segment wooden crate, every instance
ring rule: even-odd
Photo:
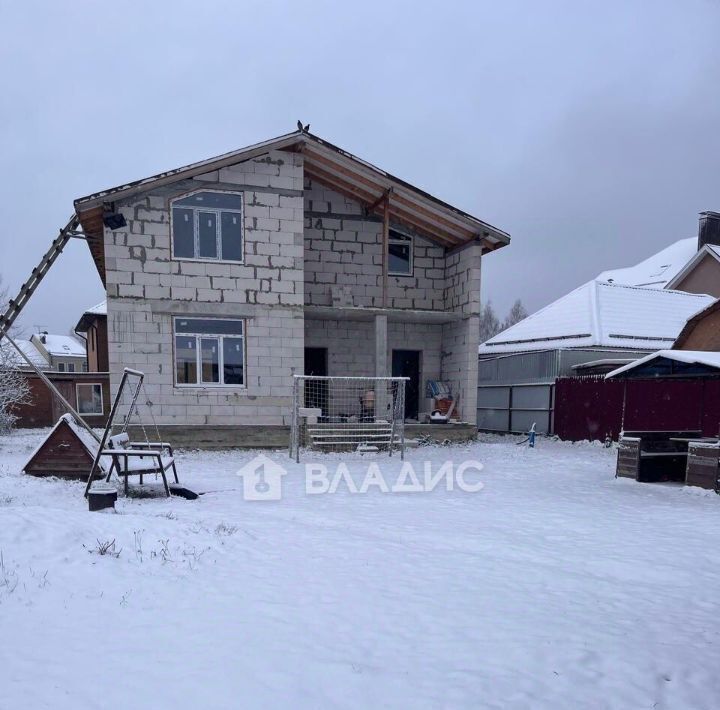
[[[637,481],[640,464],[641,438],[637,437],[629,437],[621,436],[618,443],[618,452],[616,470],[616,477],[629,477]]]
[[[706,489],[717,490],[718,466],[720,455],[720,444],[704,442],[689,442],[688,449],[688,455],[685,482],[689,486],[698,486]]]

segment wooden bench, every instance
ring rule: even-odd
[[[685,482],[688,453],[688,442],[695,438],[702,438],[701,431],[626,431],[621,434],[618,444],[618,454],[616,470],[616,477],[627,477],[643,482],[672,481]]]
[[[172,469],[175,483],[179,483],[171,444],[163,442],[148,442],[144,443],[130,442],[128,433],[122,433],[108,438],[107,447],[102,451],[102,455],[110,458],[112,462],[105,481],[110,480],[113,470],[120,476],[124,478],[124,489],[127,496],[128,490],[128,476],[133,475],[138,475],[142,486],[144,476],[148,474],[159,474],[162,478],[166,494],[169,498],[170,492],[166,475],[167,469]]]

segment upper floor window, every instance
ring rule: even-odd
[[[244,321],[238,320],[207,318],[175,318],[175,368],[177,385],[206,386],[244,386]]]
[[[413,271],[413,241],[412,237],[403,234],[395,230],[391,229],[389,233],[388,248],[388,274],[392,275],[407,276],[412,275]]]
[[[172,237],[174,258],[186,259],[217,260],[239,262],[243,262],[243,195],[238,193],[201,191],[177,199],[172,202]]]

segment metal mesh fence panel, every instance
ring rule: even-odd
[[[346,377],[324,376],[295,376],[289,455],[299,462],[301,449],[329,452],[353,452],[360,453],[386,451],[390,455],[397,450],[404,458],[404,431],[405,385],[408,378],[396,377]]]

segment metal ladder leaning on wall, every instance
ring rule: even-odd
[[[51,246],[42,258],[38,266],[34,268],[29,279],[22,285],[16,298],[9,301],[6,310],[0,317],[0,340],[6,335],[24,307],[64,248],[72,237],[78,236],[75,231],[79,225],[79,219],[74,213],[71,219],[54,240]]]

